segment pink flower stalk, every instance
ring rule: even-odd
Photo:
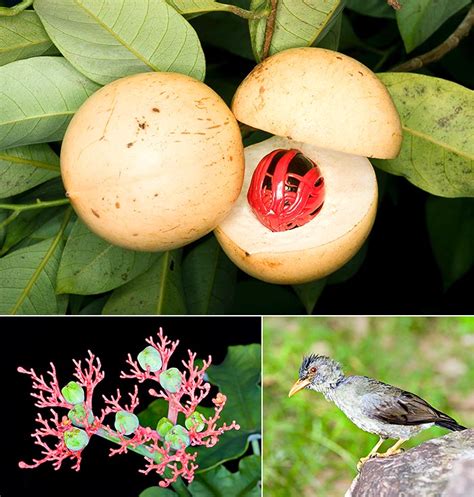
[[[138,418],[134,413],[139,405],[138,386],[129,395],[129,404],[122,403],[122,394],[118,388],[115,396],[103,397],[105,405],[99,417],[94,415],[92,401],[94,389],[104,377],[100,361],[90,351],[85,365],[74,359],[76,381],[70,382],[61,389],[54,364],[48,374],[48,381],[31,369],[18,368],[19,372],[31,376],[33,390],[31,394],[37,400],[35,405],[40,408],[49,408],[51,418],[45,419],[39,413],[36,420],[40,426],[32,435],[36,445],[40,446],[42,457],[29,464],[21,461],[20,468],[34,468],[48,461],[52,462],[54,469],[58,470],[66,458],[73,461],[72,469],[79,470],[83,451],[92,436],[97,435],[117,444],[117,448],[111,449],[109,455],[126,453],[130,450],[141,454],[146,460],[145,468],[139,471],[145,474],[155,472],[163,478],[158,484],[164,488],[173,483],[181,476],[190,483],[198,466],[195,462],[197,454],[189,451],[191,446],[213,447],[225,431],[241,428],[236,423],[217,425],[227,399],[225,395],[219,392],[214,400],[214,414],[207,419],[195,409],[209,393],[211,386],[205,380],[205,372],[211,363],[211,356],[200,368],[195,363],[196,354],[188,351],[189,360],[182,361],[183,371],[168,367],[169,361],[180,341],[169,341],[160,328],[157,342],[151,336],[145,341],[150,345],[141,352],[136,361],[129,353],[126,361],[130,367],[130,373],[121,372],[121,378],[135,379],[139,384],[149,380],[160,384],[160,390],[150,389],[149,394],[168,401],[168,417],[161,420],[156,429],[140,426]],[[177,424],[178,413],[183,413],[186,418],[186,428]],[[104,423],[108,415],[115,415],[114,428]],[[68,409],[67,415],[60,417],[57,408]]]

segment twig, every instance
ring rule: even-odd
[[[415,70],[440,59],[449,52],[458,46],[462,38],[466,37],[469,33],[474,23],[474,6],[472,6],[465,17],[453,33],[442,43],[430,51],[426,53],[408,60],[392,68],[391,71],[398,72],[406,72]]]
[[[271,10],[268,16],[266,24],[264,42],[263,50],[262,55],[262,60],[268,57],[271,45],[271,43],[274,32],[276,18],[277,6],[278,0],[271,0]]]
[[[69,204],[69,199],[58,199],[60,200],[44,201],[37,200],[37,202],[32,204],[0,204],[0,209],[3,209],[17,211],[22,211],[41,208],[45,208]]]
[[[245,19],[252,20],[257,20],[267,16],[268,15],[266,12],[256,13],[230,4],[226,6],[227,8],[227,12],[231,13]]]
[[[391,7],[396,10],[400,10],[401,9],[401,5],[398,0],[387,0],[387,4]]]
[[[20,3],[13,6],[9,8],[10,7],[0,7],[0,17],[3,16],[13,16],[17,15],[29,7],[33,4],[33,0],[24,0],[20,2]]]

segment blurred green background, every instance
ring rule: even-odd
[[[308,496],[327,497],[342,497],[356,474],[356,462],[371,450],[379,438],[361,430],[351,423],[335,405],[326,401],[322,394],[304,389],[289,400],[287,393],[297,378],[302,356],[311,352],[328,355],[341,362],[346,374],[370,376],[418,394],[439,409],[451,415],[464,426],[474,426],[474,318],[468,317],[292,317],[278,318],[264,318],[264,491],[266,497]],[[423,432],[403,446],[408,449],[430,438],[449,433],[441,428],[434,427]],[[390,446],[394,441],[386,441],[381,450]]]

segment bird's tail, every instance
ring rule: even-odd
[[[439,420],[435,422],[435,425],[448,429],[452,431],[462,431],[467,429],[467,428],[463,426],[458,424],[455,420],[451,419],[446,420],[442,419],[444,420]]]

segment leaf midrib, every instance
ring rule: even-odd
[[[27,297],[30,293],[34,285],[47,265],[54,253],[61,239],[65,229],[72,215],[72,209],[68,209],[67,213],[59,230],[39,265],[24,288],[14,306],[10,312],[12,315],[16,314]]]
[[[412,135],[423,139],[433,144],[445,149],[469,160],[473,160],[473,157],[443,142],[439,141],[435,139],[431,136],[424,133],[420,131],[417,131],[405,125],[402,125],[402,129],[408,133]]]
[[[0,127],[2,126],[18,124],[32,120],[45,119],[53,117],[64,116],[74,115],[76,111],[72,111],[59,112],[51,113],[47,113],[39,115],[30,116],[20,119],[9,121],[0,121]]]
[[[16,50],[34,46],[45,44],[52,45],[52,41],[46,38],[41,40],[33,42],[23,44],[13,45],[6,46],[4,49],[0,48],[0,55],[11,52]]]
[[[100,26],[107,32],[120,44],[125,48],[131,52],[135,57],[141,61],[148,67],[154,71],[159,71],[158,67],[153,65],[151,62],[146,60],[140,53],[135,50],[124,40],[115,32],[111,29],[104,23],[92,12],[88,9],[78,0],[73,0],[79,8],[82,8],[85,13],[90,17]]]
[[[10,162],[25,165],[56,172],[60,173],[60,167],[55,165],[43,162],[15,156],[11,156],[0,153],[0,160],[5,160],[3,161]]]
[[[162,315],[162,308],[164,300],[164,294],[168,273],[167,269],[170,255],[170,251],[166,251],[163,255],[163,262],[162,260],[163,268],[163,275],[161,279],[159,290],[157,305],[155,314]]]

